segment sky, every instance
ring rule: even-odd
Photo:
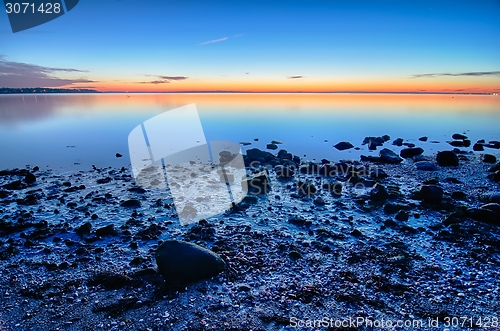
[[[105,92],[175,92],[198,91],[282,92],[433,92],[500,93],[500,1],[294,1],[263,1],[81,0],[76,7],[59,18],[29,30],[13,33],[6,12],[0,13],[0,87],[41,87],[90,88]]]

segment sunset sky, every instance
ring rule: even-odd
[[[12,33],[6,12],[0,13],[0,87],[45,87],[92,88],[100,91],[171,92],[179,91],[314,92],[471,92],[500,93],[500,1],[252,1],[92,0],[82,0],[75,8],[61,17],[45,24],[22,32]]]

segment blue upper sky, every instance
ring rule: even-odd
[[[73,10],[59,18],[40,26],[15,34],[11,32],[7,14],[0,14],[0,87],[33,86],[62,86],[95,87],[101,90],[234,90],[263,91],[287,90],[315,91],[380,90],[493,91],[500,88],[500,1],[230,1],[82,0]]]

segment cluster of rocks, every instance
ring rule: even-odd
[[[0,283],[3,303],[0,314],[12,328],[50,330],[67,327],[97,329],[189,329],[266,330],[290,325],[290,317],[302,314],[314,317],[352,309],[367,317],[379,315],[388,318],[401,318],[402,308],[406,317],[457,316],[471,311],[482,316],[492,315],[500,308],[499,239],[500,233],[500,164],[492,154],[477,155],[458,150],[442,151],[433,156],[425,156],[422,148],[406,145],[399,153],[383,147],[377,156],[364,156],[357,160],[309,162],[283,149],[276,152],[249,149],[244,157],[250,195],[224,213],[183,227],[179,223],[172,199],[167,193],[137,187],[126,170],[103,168],[70,176],[56,175],[37,169],[0,171],[0,267],[5,271]],[[365,143],[379,148],[391,138],[372,137]],[[220,158],[230,159],[233,155],[223,154]]]

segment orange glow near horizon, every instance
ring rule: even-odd
[[[314,116],[310,109],[314,109],[316,113],[328,112],[334,109],[344,109],[348,112],[364,113],[368,109],[377,109],[382,113],[401,112],[412,112],[431,113],[437,111],[463,112],[478,111],[492,113],[498,112],[499,97],[484,95],[411,94],[271,94],[232,93],[226,94],[209,93],[153,94],[148,93],[128,94],[78,94],[78,109],[66,108],[68,112],[81,112],[88,113],[102,109],[93,105],[109,104],[107,109],[125,114],[129,111],[133,112],[140,108],[151,109],[171,109],[188,104],[195,103],[200,110],[206,110],[212,112],[225,112],[234,110],[235,108],[244,109],[251,107],[252,112],[269,112],[270,108],[274,113],[288,112],[292,109],[298,112],[307,112]],[[60,100],[66,98],[73,101],[75,95],[65,94],[57,96]]]
[[[269,80],[260,81],[252,79],[245,79],[195,80],[177,81],[161,84],[143,84],[135,82],[119,81],[103,81],[99,83],[89,83],[88,87],[103,92],[127,92],[131,93],[138,92],[222,92],[226,91],[237,92],[263,93],[276,92],[304,92],[308,93],[323,92],[379,92],[383,93],[398,92],[409,93],[413,92],[444,93],[500,93],[500,82],[499,78],[493,78],[470,81],[464,78],[441,78],[413,79],[409,78],[397,80],[393,79],[377,80],[373,79],[333,81],[324,79],[318,80],[310,80],[306,78],[301,79]],[[79,88],[85,88],[86,84],[79,84]],[[73,88],[69,84],[66,88]]]

